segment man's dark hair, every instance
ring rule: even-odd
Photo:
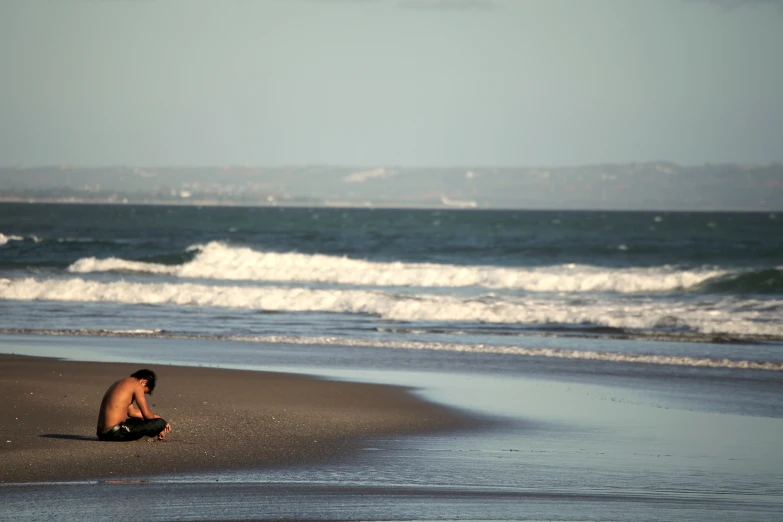
[[[156,374],[152,370],[146,369],[141,369],[130,375],[138,380],[147,379],[147,386],[149,390],[149,394],[151,395],[155,387],[156,383]]]

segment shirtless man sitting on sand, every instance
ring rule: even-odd
[[[146,401],[145,394],[152,394],[156,383],[156,374],[150,369],[141,369],[131,375],[112,384],[104,395],[101,405],[97,425],[97,437],[103,441],[128,441],[137,440],[145,436],[156,437],[162,441],[171,430],[170,425],[158,415],[154,414],[149,408]],[[135,400],[136,406],[132,405]]]

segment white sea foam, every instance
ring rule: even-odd
[[[351,285],[374,286],[437,287],[445,288],[478,287],[493,289],[514,289],[529,292],[603,292],[627,293],[662,292],[688,288],[728,272],[717,270],[680,270],[670,267],[616,269],[573,264],[532,268],[512,268],[488,266],[467,266],[427,263],[379,262],[316,254],[260,252],[244,247],[235,247],[213,242],[196,248],[199,252],[193,260],[182,265],[173,266],[111,258],[106,259],[84,258],[73,263],[68,269],[71,273],[86,273],[112,271],[145,273],[202,279],[268,282],[310,282]]]
[[[450,352],[512,355],[519,356],[641,364],[668,365],[678,366],[776,371],[783,371],[783,362],[755,361],[739,359],[610,352],[590,350],[580,350],[475,344],[388,340],[373,340],[328,336],[272,336],[238,335],[222,336],[218,335],[207,338],[243,342],[282,344],[371,347],[412,350],[426,350]],[[2,333],[34,333],[42,335],[87,335],[133,337],[156,337],[182,339],[203,339],[204,336],[181,334],[160,331],[98,330],[31,330],[19,331],[11,329]]]
[[[68,271],[74,273],[117,272],[128,272],[147,273],[161,275],[176,275],[179,268],[171,266],[160,264],[126,260],[115,258],[98,259],[94,257],[83,258],[78,260],[68,267]]]
[[[11,241],[20,241],[24,240],[24,238],[20,236],[16,235],[12,235],[6,236],[5,234],[1,233],[0,234],[0,245],[4,245]]]
[[[560,349],[552,348],[531,348],[512,346],[496,346],[492,345],[405,341],[385,341],[354,339],[335,337],[258,336],[232,336],[232,340],[273,343],[317,345],[367,346],[414,350],[427,350],[457,352],[499,354],[568,359],[683,366],[783,371],[783,363],[762,361],[754,361],[730,359],[725,358],[721,359],[701,357],[675,356]]]
[[[124,281],[108,282],[93,281],[76,278],[48,280],[32,278],[0,280],[0,299],[32,301],[39,300],[211,307],[274,311],[302,312],[307,311],[374,315],[388,320],[421,321],[461,321],[505,324],[583,324],[636,329],[652,329],[664,323],[702,333],[783,336],[783,324],[777,319],[783,300],[763,301],[725,299],[711,302],[708,307],[691,301],[674,303],[650,299],[617,298],[613,299],[581,299],[577,302],[565,297],[546,295],[513,296],[494,294],[465,296],[419,293],[411,295],[365,289],[316,289],[304,287],[288,287],[211,285],[195,283],[145,283]]]

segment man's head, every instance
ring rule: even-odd
[[[152,370],[146,369],[141,369],[130,375],[140,381],[145,380],[148,391],[147,393],[151,395],[155,387],[156,383],[156,374]]]

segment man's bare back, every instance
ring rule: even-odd
[[[130,376],[115,382],[109,388],[102,399],[97,424],[97,435],[103,440],[134,440],[143,436],[155,436],[159,439],[164,440],[166,434],[171,431],[171,427],[156,414],[151,411],[146,400],[145,393],[151,393],[154,388],[156,377],[153,371],[144,369],[137,372]],[[155,422],[148,422],[156,419],[162,420]]]

